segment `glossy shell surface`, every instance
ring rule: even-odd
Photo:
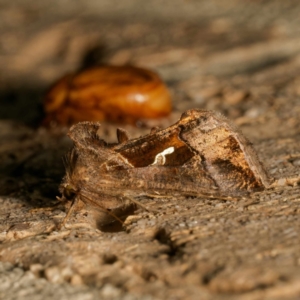
[[[88,69],[76,74],[66,75],[55,83],[46,95],[44,103],[44,109],[46,114],[45,123],[48,124],[52,122],[64,125],[69,125],[77,122],[86,120],[91,121],[101,121],[105,120],[114,122],[129,123],[134,123],[141,119],[156,118],[167,116],[171,111],[171,98],[168,89],[156,73],[146,69],[129,66],[101,66]]]

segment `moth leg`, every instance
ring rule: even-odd
[[[75,197],[72,202],[70,207],[67,213],[62,222],[58,225],[58,229],[60,229],[64,226],[66,222],[74,211],[74,210],[76,207],[79,201],[79,197]]]
[[[153,198],[162,199],[172,199],[180,197],[204,197],[210,199],[215,199],[228,201],[238,201],[247,198],[241,197],[223,196],[212,195],[208,195],[194,194],[189,193],[185,194],[183,193],[180,195],[165,195],[149,194],[145,194],[145,196]]]
[[[106,208],[102,208],[101,206],[101,208],[103,211],[111,216],[116,220],[123,225],[124,223],[124,221],[123,221],[113,213]]]
[[[145,196],[152,198],[163,199],[165,198],[170,199],[175,197],[172,195],[167,195],[151,194],[147,194],[149,193],[145,194]]]
[[[111,216],[116,220],[122,224],[123,226],[124,222],[123,221],[108,209],[100,205],[98,202],[94,201],[90,198],[86,196],[81,193],[81,197],[87,199],[89,204],[90,203],[91,203],[95,206],[99,208],[106,213]]]
[[[124,199],[125,198],[134,203],[138,206],[139,206],[145,210],[149,212],[159,213],[158,212],[157,210],[150,209],[146,206],[142,204],[138,201],[131,197],[127,195],[124,195]]]

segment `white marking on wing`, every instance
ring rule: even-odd
[[[174,147],[170,147],[164,150],[160,153],[157,154],[153,163],[151,164],[154,165],[164,165],[166,162],[166,158],[165,156],[174,152],[175,150],[175,148]]]

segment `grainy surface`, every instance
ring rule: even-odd
[[[0,91],[1,95],[0,122],[0,241],[0,297],[7,299],[153,299],[269,299],[298,299],[300,295],[299,192],[300,142],[300,74],[299,1],[189,1],[171,0],[164,3],[154,0],[145,2],[142,8],[137,0],[125,0],[118,4],[108,1],[58,1],[18,1],[14,3],[0,0]],[[157,70],[171,89],[174,99],[174,112],[171,118],[148,124],[166,126],[176,120],[180,112],[193,107],[217,110],[232,119],[252,142],[268,171],[281,186],[239,202],[227,202],[216,200],[176,198],[140,201],[154,212],[140,210],[126,219],[126,231],[115,226],[95,227],[90,210],[82,210],[73,216],[65,230],[55,231],[54,226],[66,213],[59,207],[53,211],[30,212],[32,208],[45,207],[55,203],[57,188],[64,173],[61,157],[71,145],[63,129],[49,131],[38,126],[41,119],[40,103],[43,89],[67,71],[72,71],[100,62],[124,64],[131,63]],[[103,137],[110,141],[115,140],[115,125],[103,124]],[[146,130],[127,127],[134,137],[141,135]]]

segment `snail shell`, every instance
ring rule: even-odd
[[[44,120],[46,124],[53,122],[63,125],[68,125],[82,121],[108,121],[135,124],[139,119],[156,118],[167,116],[171,111],[171,98],[168,89],[156,73],[146,69],[130,66],[101,66],[85,70],[79,73],[66,75],[55,83],[46,95],[44,103],[44,109],[46,113],[46,119]]]

